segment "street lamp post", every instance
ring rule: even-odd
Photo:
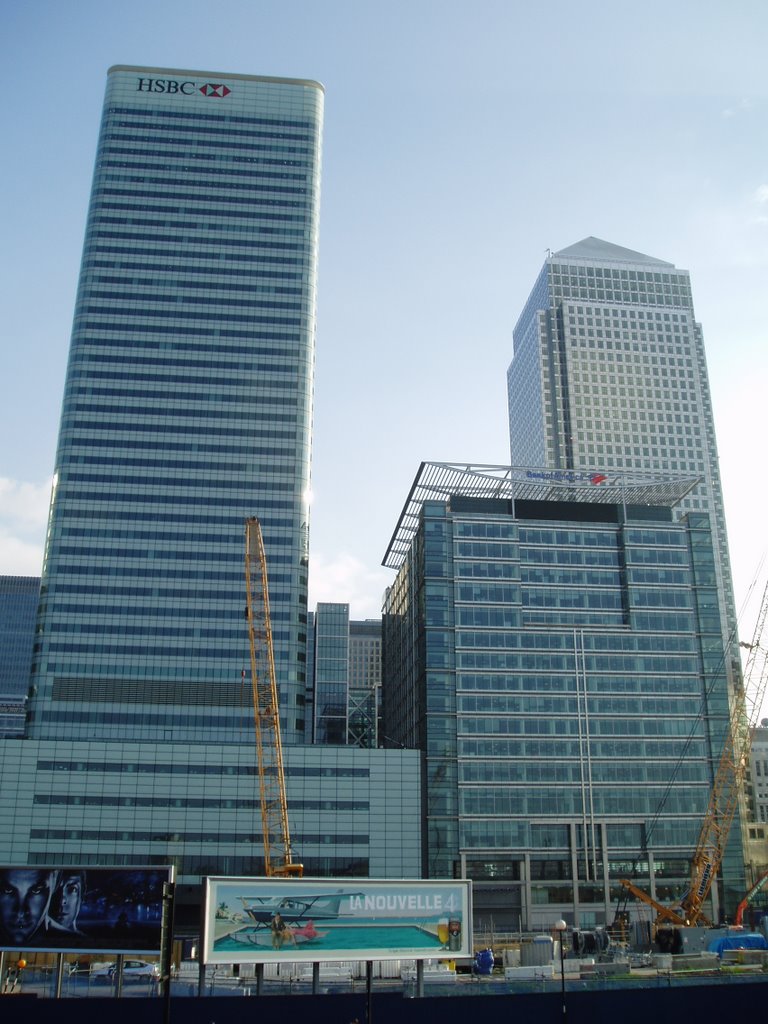
[[[565,1024],[567,1017],[565,986],[564,963],[564,942],[567,925],[563,918],[556,922],[554,927],[558,934],[559,944],[561,989],[562,1020]]]

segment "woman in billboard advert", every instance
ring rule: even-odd
[[[54,930],[62,930],[77,935],[83,934],[79,928],[77,922],[85,891],[85,872],[62,870],[60,874],[59,881],[50,904],[49,915]]]

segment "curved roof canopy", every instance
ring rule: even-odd
[[[382,562],[383,566],[398,569],[402,563],[417,530],[422,506],[426,501],[449,501],[452,496],[505,500],[509,501],[528,500],[673,507],[693,489],[699,481],[698,477],[630,472],[605,472],[582,470],[555,470],[538,468],[422,462],[419,469]]]

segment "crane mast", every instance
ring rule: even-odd
[[[267,876],[302,877],[304,865],[293,862],[288,816],[279,714],[279,702],[274,659],[266,560],[260,523],[256,517],[246,519],[245,542],[246,615],[248,625],[255,736],[258,764],[265,872]]]
[[[764,592],[751,644],[741,644],[749,651],[745,667],[743,682],[735,691],[724,745],[691,865],[690,885],[677,910],[662,906],[628,880],[622,879],[621,884],[631,893],[657,910],[658,920],[680,925],[710,924],[703,912],[703,907],[722,863],[729,834],[741,796],[752,744],[752,731],[758,723],[768,681],[767,651],[763,645],[763,635],[768,609],[768,584]]]

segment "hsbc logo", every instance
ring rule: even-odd
[[[180,82],[175,80],[144,78],[138,78],[137,91],[157,93],[177,94],[180,93],[187,95],[194,93],[196,87],[196,83],[189,81]]]
[[[199,91],[205,96],[221,98],[228,96],[231,92],[231,89],[222,83],[218,84],[213,84],[207,83],[199,88]]]
[[[231,89],[222,83],[205,83],[199,87],[195,81],[183,81],[164,79],[157,79],[140,77],[137,81],[137,91],[144,92],[191,95],[198,91],[204,96],[215,98],[223,98],[231,94]]]

